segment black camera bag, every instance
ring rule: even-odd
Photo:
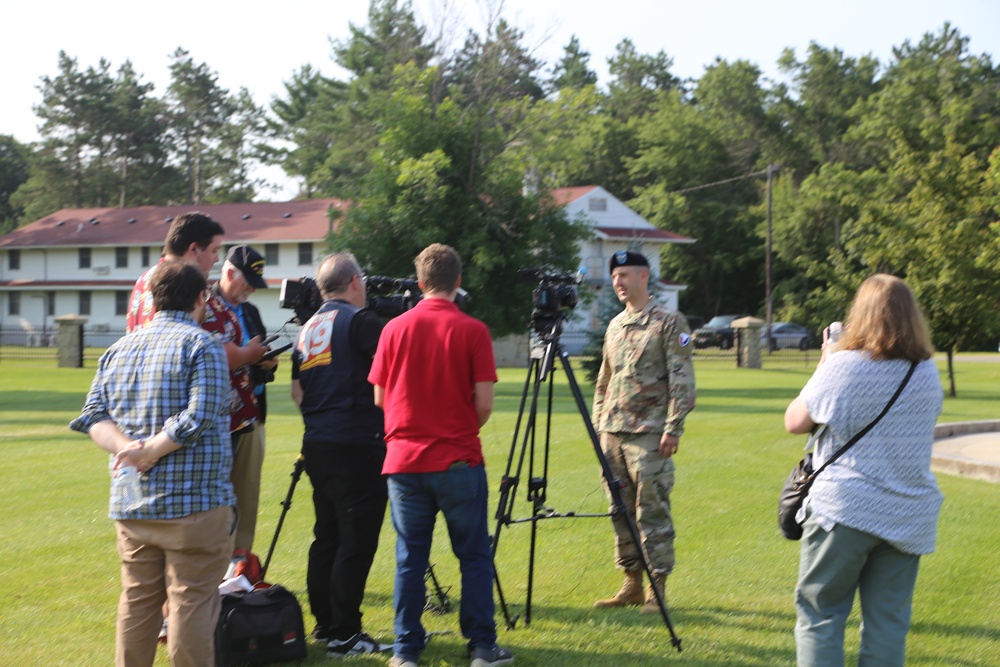
[[[293,593],[278,584],[268,588],[230,593],[222,596],[222,605],[215,633],[216,667],[234,667],[240,665],[259,665],[300,660],[306,657],[307,649],[301,608]]]

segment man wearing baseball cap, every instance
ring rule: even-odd
[[[609,264],[614,292],[626,308],[609,323],[605,336],[603,359],[595,387],[592,420],[614,477],[621,483],[624,502],[640,533],[642,545],[635,543],[625,517],[612,513],[615,535],[615,562],[626,573],[622,588],[610,598],[595,601],[595,608],[641,606],[642,613],[660,613],[654,586],[663,596],[665,580],[674,567],[674,535],[669,496],[674,483],[674,459],[687,415],[696,402],[690,331],[683,314],[668,310],[652,297],[649,290],[649,261],[639,252],[623,250],[614,254]],[[644,550],[653,578],[644,594],[640,549]]]
[[[260,474],[264,455],[264,417],[266,408],[263,383],[272,379],[276,361],[261,361],[268,348],[261,341],[267,335],[258,311],[248,300],[255,290],[268,287],[263,277],[265,262],[264,257],[249,245],[236,245],[229,250],[224,261],[219,282],[212,288],[213,296],[209,301],[203,328],[217,335],[227,348],[234,399],[230,423],[234,459],[232,479],[237,498],[238,520],[234,549],[252,550],[259,499]]]

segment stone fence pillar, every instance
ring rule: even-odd
[[[731,325],[735,331],[737,368],[761,368],[762,364],[761,354],[760,335],[765,322],[760,319],[752,317],[744,317],[733,321]]]
[[[83,327],[88,319],[74,315],[63,315],[55,318],[58,328],[57,336],[58,352],[58,367],[79,368],[83,366]]]

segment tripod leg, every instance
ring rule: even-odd
[[[501,481],[496,518],[497,522],[491,545],[494,568],[494,579],[500,606],[508,629],[514,629],[517,617],[512,618],[504,595],[496,565],[495,559],[499,544],[502,527],[510,522],[514,502],[524,460],[524,444],[518,459],[516,472],[512,475],[518,442],[533,376],[538,384],[539,360],[533,356],[530,362],[525,381],[505,473]],[[537,388],[536,388],[525,428],[525,444],[531,435],[534,425],[534,414],[537,397]]]
[[[261,580],[263,581],[270,563],[284,520],[287,513],[291,506],[295,488],[301,476],[304,469],[305,459],[301,452],[295,462],[291,476],[292,480],[288,491],[284,500],[280,503],[283,509],[281,513],[263,566],[261,572]]]
[[[621,491],[621,483],[616,479],[600,446],[600,441],[589,415],[582,393],[576,380],[567,355],[564,351],[560,351],[560,357],[578,408],[583,419],[595,453],[601,466],[603,476],[607,483],[615,509],[624,519],[628,526],[632,539],[637,546],[643,544],[634,518],[624,503]],[[662,616],[671,636],[672,645],[681,652],[681,640],[676,634],[670,620],[664,597],[657,586],[652,586]],[[650,581],[654,581],[654,574],[641,545],[637,551],[643,567]]]

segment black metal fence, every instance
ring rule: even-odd
[[[50,361],[55,365],[58,360],[58,348],[55,330],[44,331],[7,328],[1,328],[0,333],[0,362],[13,360]],[[90,327],[84,326],[84,366],[93,366],[107,347],[126,333],[124,328],[115,329],[102,326]],[[761,350],[761,362],[763,368],[780,367],[814,367],[819,358],[820,351],[815,349],[799,350],[790,348],[773,351]],[[735,368],[737,364],[736,349],[702,348],[693,351],[696,366],[723,368]],[[580,356],[588,341],[588,334],[584,332],[564,332],[560,339],[570,356]],[[300,327],[287,323],[279,332],[283,340],[294,341]]]

